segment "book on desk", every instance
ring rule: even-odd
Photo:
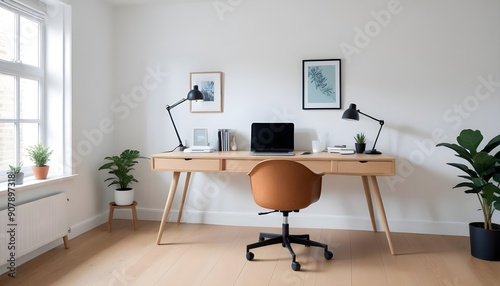
[[[210,146],[192,146],[185,149],[184,148],[184,152],[189,153],[210,153],[215,151],[215,149]]]
[[[342,155],[344,155],[355,154],[355,150],[350,148],[346,148],[345,145],[341,145],[343,146],[339,146],[327,147],[327,151],[330,153],[338,153]]]
[[[218,151],[233,151],[237,150],[236,143],[236,135],[234,130],[228,129],[219,129],[217,134],[218,140]]]

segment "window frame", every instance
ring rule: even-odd
[[[15,127],[15,151],[13,164],[23,163],[22,171],[27,176],[32,176],[32,162],[23,162],[21,156],[20,143],[20,133],[21,123],[38,123],[38,141],[46,144],[46,116],[45,112],[46,100],[45,90],[46,86],[46,27],[45,18],[40,16],[42,12],[38,11],[31,13],[7,5],[0,1],[0,7],[9,11],[15,14],[15,58],[11,61],[0,59],[0,73],[15,77],[15,111],[14,118],[7,119],[5,118],[0,118],[0,123],[14,123]],[[22,17],[38,23],[38,37],[39,35],[38,48],[38,66],[23,64],[20,60],[20,52],[21,46],[20,33],[20,22]],[[20,82],[22,78],[32,80],[38,80],[38,119],[20,119],[20,107],[21,98],[20,87]],[[0,172],[0,182],[7,182],[7,177],[6,172]]]

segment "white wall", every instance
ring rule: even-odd
[[[248,149],[249,126],[254,121],[293,121],[299,134],[297,149],[308,149],[310,140],[327,135],[329,144],[353,144],[352,136],[358,132],[366,132],[371,147],[379,125],[365,117],[353,123],[341,120],[342,111],[355,101],[361,110],[386,122],[377,146],[382,152],[397,157],[397,177],[378,178],[392,231],[455,234],[467,234],[467,222],[481,219],[476,198],[451,189],[458,181],[455,170],[444,164],[455,159],[449,150],[433,148],[436,143],[453,140],[462,128],[480,128],[488,138],[498,133],[500,97],[500,36],[498,32],[500,8],[499,1],[399,1],[387,0],[365,1],[285,0],[279,1],[145,1],[138,5],[116,5],[110,10],[98,1],[74,1],[74,120],[75,144],[87,138],[80,132],[98,127],[100,121],[113,115],[115,127],[78,167],[79,179],[86,187],[79,186],[72,194],[86,206],[72,214],[75,222],[103,211],[110,196],[100,194],[102,175],[95,171],[104,156],[128,148],[135,148],[147,155],[171,149],[178,144],[164,106],[183,98],[189,89],[189,73],[197,71],[224,71],[224,113],[190,113],[188,103],[179,106],[172,111],[182,137],[191,140],[193,128],[208,128],[213,141],[218,128],[237,129],[239,149]],[[185,221],[248,225],[257,224],[278,225],[281,218],[255,217],[259,209],[253,202],[245,174],[194,174],[184,217]],[[356,177],[327,176],[321,201],[298,214],[295,225],[360,229],[371,229],[360,179]],[[301,110],[301,60],[342,58],[342,110]],[[135,186],[141,218],[159,219],[164,206],[171,174],[151,172],[148,161],[142,161],[136,169],[140,183]],[[144,79],[150,80],[156,74],[155,87],[145,88]],[[230,10],[218,11],[214,5],[223,3]],[[172,209],[178,209],[178,198]],[[300,221],[306,215],[314,218]]]
[[[71,1],[72,11],[72,36],[73,108],[72,112],[73,118],[73,151],[74,171],[78,174],[68,191],[71,205],[70,222],[73,227],[79,227],[83,228],[104,222],[108,202],[112,200],[112,193],[106,190],[104,183],[105,173],[100,173],[96,170],[104,161],[104,157],[109,155],[114,151],[113,144],[113,136],[108,132],[108,128],[102,128],[102,122],[111,121],[113,116],[109,107],[112,99],[112,79],[113,75],[111,63],[113,50],[112,35],[112,12],[108,4],[99,0],[91,0],[89,1]]]

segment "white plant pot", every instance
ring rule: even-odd
[[[114,200],[116,205],[127,206],[125,205],[130,205],[133,203],[134,199],[134,189],[129,189],[131,190],[115,190],[114,193]]]

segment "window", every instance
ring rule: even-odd
[[[26,147],[43,140],[45,136],[43,127],[44,123],[44,87],[45,75],[43,45],[44,47],[44,20],[40,15],[40,11],[32,11],[25,6],[21,5],[22,1],[11,1],[0,0],[0,170],[1,174],[0,181],[5,180],[5,170],[9,170],[9,165],[17,165],[21,162],[26,167],[33,164],[26,155]],[[24,168],[24,172],[30,174],[32,168]]]

